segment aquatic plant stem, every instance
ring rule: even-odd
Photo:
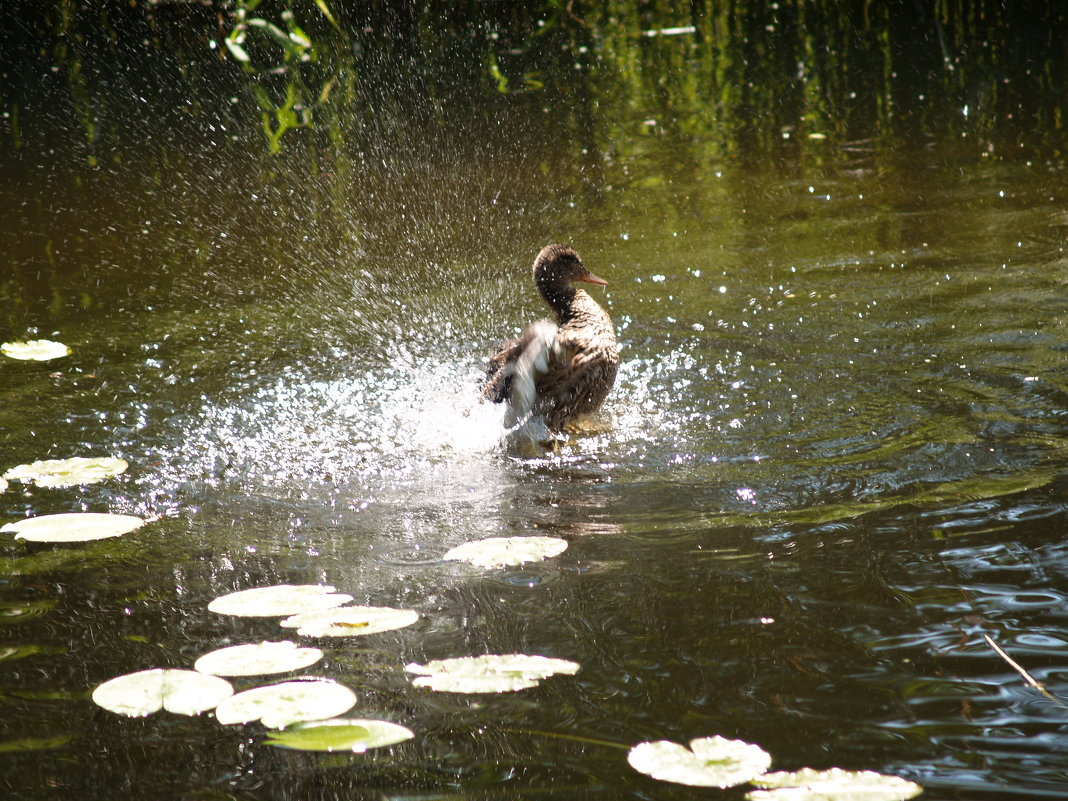
[[[1063,708],[1068,709],[1068,704],[1055,696],[1046,689],[1044,685],[1032,676],[1020,665],[1009,656],[988,634],[984,634],[983,637],[991,648],[1010,666],[1020,674],[1026,683],[1052,702]]]
[[[615,748],[628,751],[631,745],[594,738],[560,733],[541,730],[510,728],[505,728],[501,730],[504,731],[514,733],[538,735],[549,738],[564,739],[599,746]]]

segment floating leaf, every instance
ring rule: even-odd
[[[39,599],[37,600],[22,600],[0,601],[0,624],[9,624],[18,623],[29,618],[41,616],[55,608],[58,603],[58,599]]]
[[[771,756],[758,746],[739,740],[732,740],[718,736],[692,739],[688,747],[666,740],[639,743],[630,749],[627,760],[634,769],[655,779],[693,786],[726,788],[750,781],[765,773],[771,763]]]
[[[122,459],[111,457],[74,457],[69,459],[36,461],[32,463],[19,465],[6,471],[2,477],[6,479],[22,479],[33,483],[40,487],[57,488],[96,483],[123,473],[128,468],[128,462]]]
[[[29,737],[10,740],[0,741],[0,753],[11,753],[47,750],[65,747],[75,738],[71,735],[64,734],[51,737]]]
[[[102,513],[62,513],[29,518],[4,525],[0,531],[15,533],[15,539],[47,543],[60,543],[83,542],[116,537],[139,528],[146,522],[137,516]]]
[[[307,751],[349,751],[359,753],[375,748],[396,744],[414,738],[414,733],[404,726],[381,720],[336,718],[329,720],[297,725],[282,732],[273,732],[268,735],[267,744],[283,748]]]
[[[42,339],[18,342],[6,342],[0,345],[0,352],[9,358],[26,361],[46,361],[66,356],[71,353],[71,349],[65,344],[48,340]]]
[[[515,691],[535,686],[543,679],[558,673],[573,675],[579,670],[580,664],[571,661],[534,655],[507,654],[435,660],[423,665],[411,663],[404,667],[407,672],[420,675],[412,681],[416,687],[427,687],[436,691],[464,693],[505,692]]]
[[[302,669],[316,663],[324,656],[320,649],[301,647],[290,641],[273,642],[265,641],[261,643],[237,645],[218,649],[203,655],[197,659],[194,666],[197,671],[218,676],[251,676],[278,673]]]
[[[265,617],[294,615],[303,612],[333,608],[353,600],[351,595],[336,594],[335,587],[327,585],[276,585],[235,592],[215,599],[207,605],[209,610],[221,614],[253,617],[260,616]]]
[[[157,668],[138,672],[114,678],[98,686],[92,694],[93,701],[98,705],[113,712],[133,717],[143,717],[163,709],[179,714],[196,715],[213,708],[233,694],[232,685],[223,679],[190,670],[164,669]]]
[[[330,636],[335,637],[366,635],[406,627],[416,622],[419,617],[418,611],[385,607],[354,606],[307,612],[295,615],[280,622],[283,627],[296,628],[300,635],[314,637]]]
[[[507,537],[491,538],[465,543],[448,551],[443,558],[447,560],[464,561],[482,567],[501,567],[517,565],[527,562],[539,561],[562,553],[567,547],[567,542],[561,538],[537,536],[527,537]]]
[[[805,768],[796,772],[782,772],[768,773],[753,779],[753,783],[765,789],[750,792],[745,797],[750,801],[905,801],[918,795],[924,790],[921,786],[900,777],[868,771],[853,772],[837,768],[821,771]]]
[[[27,643],[23,644],[0,646],[0,662],[19,659],[41,655],[55,655],[67,653],[68,647],[61,645],[45,645],[33,643]]]
[[[258,688],[239,693],[223,701],[216,709],[216,716],[219,722],[225,724],[246,723],[260,719],[267,728],[284,728],[294,723],[327,719],[344,713],[356,703],[356,697],[351,689],[332,680],[296,680]]]

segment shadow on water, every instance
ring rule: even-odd
[[[160,518],[124,538],[69,546],[0,543],[1,785],[14,797],[245,799],[582,797],[691,798],[691,792],[636,775],[621,750],[640,741],[721,734],[761,744],[781,769],[838,766],[895,773],[923,783],[928,798],[1064,798],[1064,710],[1034,689],[986,644],[989,635],[1055,697],[1068,700],[1065,550],[1065,230],[1062,7],[1016,11],[999,3],[871,4],[709,2],[679,10],[658,4],[372,7],[291,6],[312,47],[248,38],[246,67],[225,46],[243,7],[186,3],[19,6],[7,57],[0,228],[8,269],[0,275],[0,338],[60,338],[75,350],[61,363],[0,363],[0,468],[41,458],[113,453],[132,463],[123,479],[60,491],[13,484],[0,497],[2,522],[67,510],[122,511]],[[328,654],[312,671],[355,688],[359,715],[394,720],[418,732],[414,742],[361,755],[307,755],[267,747],[260,727],[220,727],[210,716],[122,719],[92,705],[88,692],[103,680],[147,667],[186,667],[212,647],[282,637],[276,621],[213,616],[205,605],[223,592],[284,582],[333,584],[362,603],[418,609],[415,627],[366,637],[315,642]],[[476,403],[481,361],[494,343],[542,314],[528,272],[539,246],[569,239],[610,286],[595,291],[618,325],[622,362],[603,432],[570,440],[543,458],[519,458],[501,446],[500,410]],[[452,696],[414,690],[401,668],[409,661],[514,650],[577,660],[582,672],[512,696]],[[570,548],[556,559],[491,572],[441,560],[446,548],[487,535],[564,536]],[[283,8],[266,2],[251,10],[284,27]]]

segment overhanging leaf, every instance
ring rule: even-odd
[[[335,29],[341,30],[329,8],[324,0],[314,0],[315,4],[331,23]]]
[[[250,62],[250,58],[247,52],[236,39],[229,37],[223,40],[226,47],[233,57],[239,62],[246,63]]]
[[[252,18],[247,20],[247,25],[251,28],[256,28],[264,31],[267,35],[288,52],[293,55],[300,55],[305,48],[293,40],[275,24],[263,18]]]
[[[728,739],[718,736],[692,739],[688,747],[666,740],[639,743],[630,749],[627,760],[634,769],[655,779],[687,785],[725,788],[751,781],[765,772],[771,763],[771,756],[758,746],[744,741]]]

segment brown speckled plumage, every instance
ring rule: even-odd
[[[503,344],[487,365],[482,397],[495,402],[508,402],[511,410],[505,421],[509,426],[530,411],[542,416],[550,429],[561,432],[574,420],[598,410],[613,385],[618,367],[618,351],[613,324],[605,310],[586,292],[573,286],[574,281],[603,285],[607,283],[588,272],[574,249],[563,245],[549,245],[539,253],[533,268],[535,285],[556,316],[556,323],[540,321],[527,328],[519,338]]]

